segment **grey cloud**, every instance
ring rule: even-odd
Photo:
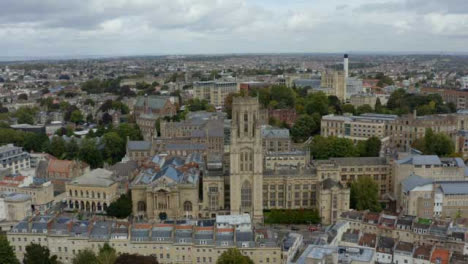
[[[392,1],[377,3],[370,3],[364,4],[354,9],[355,11],[362,12],[414,12],[418,14],[436,13],[451,14],[463,14],[468,13],[468,2],[465,0],[406,0],[402,2]]]

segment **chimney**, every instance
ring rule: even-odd
[[[344,71],[345,77],[347,80],[348,76],[348,54],[344,54]]]

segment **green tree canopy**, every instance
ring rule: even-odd
[[[275,107],[279,109],[284,108],[293,108],[295,104],[295,93],[292,89],[287,87],[284,85],[275,85],[271,87],[270,93],[271,101],[276,101],[277,103]]]
[[[366,113],[372,113],[373,111],[372,107],[370,105],[366,104],[365,104],[363,105],[362,105],[358,107],[357,107],[356,111],[358,115],[360,115]]]
[[[363,157],[378,157],[380,153],[381,146],[381,142],[380,139],[374,136],[373,136],[362,142],[364,142],[364,148],[363,152],[360,152],[360,156]]]
[[[62,159],[65,153],[66,144],[63,138],[59,136],[54,136],[50,142],[49,151],[50,154],[60,159],[61,157]]]
[[[424,154],[429,155],[448,156],[453,154],[455,150],[454,144],[450,137],[443,133],[434,133],[431,128],[426,129],[424,138],[417,139],[412,145],[412,147],[417,149],[423,152]]]
[[[296,121],[294,125],[291,129],[291,135],[294,142],[303,142],[306,140],[315,133],[316,133],[319,127],[311,116],[307,115],[301,115]]]
[[[14,118],[15,116],[18,120],[17,122],[20,124],[34,124],[34,118],[37,112],[37,108],[25,107],[20,107],[14,114]]]
[[[119,255],[114,264],[140,264],[158,264],[157,258],[153,256],[145,256],[134,254],[129,254],[126,253]]]
[[[87,163],[92,167],[90,168],[97,168],[103,165],[103,158],[101,153],[102,152],[98,150],[95,139],[88,139],[86,138],[82,141],[81,146],[78,155],[79,159]]]
[[[216,263],[219,264],[253,264],[254,262],[247,256],[242,255],[238,248],[231,248],[221,254]]]
[[[325,93],[321,92],[317,92],[311,94],[307,97],[305,106],[306,112],[310,115],[314,113],[318,113],[321,115],[326,115],[328,112],[328,107],[329,101],[328,103],[328,98]]]
[[[310,150],[311,154],[314,159],[328,159],[332,157],[378,157],[380,152],[381,144],[380,140],[378,138],[374,137],[369,138],[368,140],[359,142],[355,145],[352,140],[345,138],[339,138],[334,136],[326,137],[319,136],[315,136],[312,141],[310,145]]]
[[[79,154],[79,146],[75,139],[73,138],[68,142],[66,144],[65,158],[69,160],[77,159]]]
[[[116,262],[117,258],[117,254],[115,249],[111,247],[108,243],[105,243],[100,249],[98,254],[97,257],[97,263],[100,264],[113,264]]]
[[[26,264],[60,264],[56,255],[50,255],[50,251],[46,246],[42,246],[39,244],[31,243],[30,245],[26,246],[26,252],[24,256],[23,263]]]
[[[13,248],[9,243],[5,235],[0,235],[0,264],[18,264],[20,263],[16,257]]]
[[[104,147],[104,156],[107,157],[107,162],[112,164],[117,162],[120,161],[125,154],[125,140],[121,138],[117,132],[111,132],[105,133],[103,137]]]
[[[90,249],[86,249],[79,252],[78,252],[73,259],[72,263],[75,264],[98,264],[96,254]]]
[[[81,111],[77,109],[78,110],[74,110],[71,114],[70,121],[74,123],[84,122],[82,121],[84,121],[84,117],[81,112]]]
[[[382,210],[381,205],[379,202],[378,191],[379,187],[377,183],[371,178],[367,176],[361,176],[355,181],[351,184],[351,192],[350,199],[351,205],[350,207],[357,210],[369,210],[373,212],[379,212]]]
[[[106,210],[107,215],[119,218],[127,218],[132,212],[132,204],[131,197],[128,195],[122,194],[118,199],[110,204]]]
[[[355,111],[355,107],[351,104],[344,104],[343,107],[343,113],[349,113],[354,114],[356,110]]]

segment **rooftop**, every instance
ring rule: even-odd
[[[445,195],[468,195],[468,182],[457,182],[449,183],[451,182],[440,183],[440,187],[442,191]]]
[[[110,186],[115,183],[113,180],[113,172],[110,171],[105,169],[99,168],[86,173],[83,175],[74,179],[70,182],[70,184],[77,185],[84,185],[95,186],[106,187]]]

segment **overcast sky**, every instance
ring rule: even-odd
[[[160,54],[239,53],[252,52],[306,52],[383,51],[468,52],[468,0],[39,0],[0,0],[0,56],[123,55]]]

